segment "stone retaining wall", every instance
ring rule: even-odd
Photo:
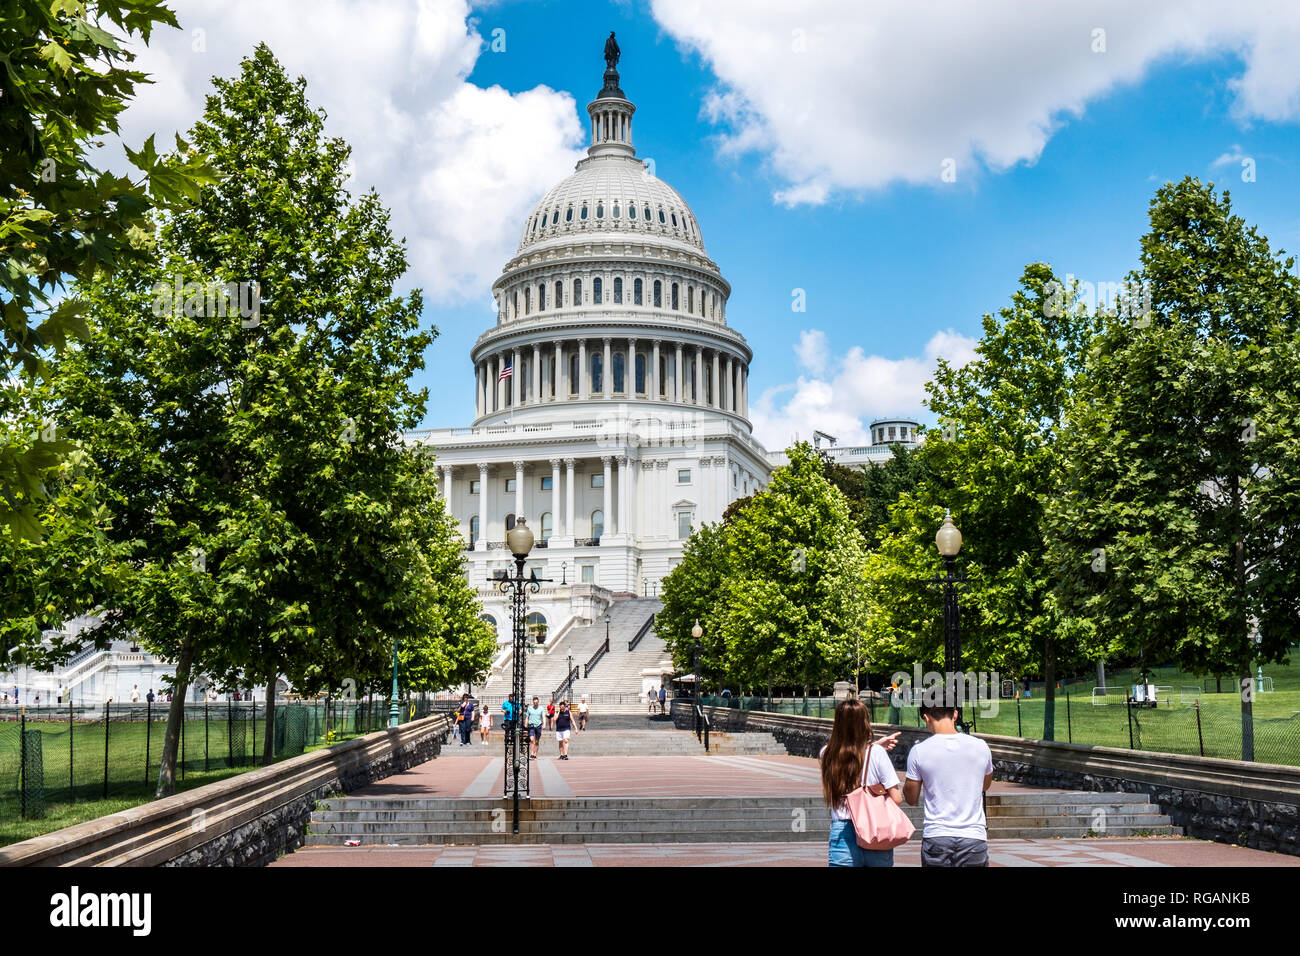
[[[452,722],[448,714],[439,714],[286,760],[276,764],[8,846],[0,849],[0,866],[115,865],[154,866],[259,866],[301,845],[316,802],[331,793],[348,792],[436,757]]]
[[[1300,856],[1300,767],[1286,766],[1109,748],[981,734],[993,753],[995,779],[1045,787],[1086,791],[1143,793],[1159,806],[1187,835]],[[725,708],[706,707],[713,730],[769,732],[793,755],[815,757],[828,739],[832,720]],[[892,755],[895,766],[902,770],[909,749],[928,734],[919,728],[876,724],[876,736],[899,731],[899,743]],[[678,728],[694,729],[691,701],[674,701],[673,716]]]

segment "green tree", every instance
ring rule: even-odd
[[[724,676],[727,665],[726,644],[715,618],[721,597],[721,586],[727,558],[727,538],[724,524],[704,524],[694,530],[684,545],[682,561],[661,581],[663,608],[656,614],[655,632],[667,645],[676,669],[682,673],[694,670],[692,627],[698,620],[704,632],[700,644],[700,669],[714,678]]]
[[[926,459],[899,442],[890,446],[891,457],[879,463],[852,467],[835,462],[828,453],[822,452],[828,479],[842,492],[849,503],[852,516],[863,535],[867,547],[874,550],[880,543],[888,529],[891,507],[895,505],[902,494],[915,488],[922,476],[922,466]]]
[[[826,478],[823,463],[808,443],[800,441],[788,450],[789,463],[775,470],[768,486],[755,494],[750,504],[735,514],[725,529],[725,564],[716,607],[709,617],[709,625],[726,644],[728,671],[742,682],[754,684],[794,684],[807,688],[842,676],[852,653],[854,635],[860,634],[865,620],[863,593],[866,550],[843,494]]]
[[[1047,688],[1043,738],[1054,739],[1055,672],[1062,648],[1078,649],[1077,628],[1060,613],[1044,563],[1044,509],[1057,493],[1061,468],[1057,436],[1072,381],[1079,369],[1094,320],[1079,310],[1055,309],[1052,296],[1062,289],[1048,266],[1037,264],[1025,268],[1020,288],[998,318],[985,314],[977,357],[959,370],[941,361],[933,381],[927,384],[928,404],[942,424],[913,455],[922,479],[893,507],[892,529],[870,564],[873,654],[896,668],[907,660],[942,660],[941,598],[923,580],[943,572],[933,538],[948,508],[966,540],[958,562],[970,581],[961,591],[963,669],[1023,673],[1041,668]]]
[[[392,294],[406,267],[404,247],[389,231],[387,212],[373,191],[353,200],[345,189],[348,146],[323,135],[323,114],[309,108],[303,80],[290,81],[266,45],[259,45],[233,80],[218,79],[191,137],[224,177],[162,224],[156,260],[93,286],[94,327],[91,339],[61,362],[60,387],[66,404],[77,409],[84,441],[125,506],[115,528],[140,570],[117,604],[119,626],[132,628],[153,651],[177,662],[176,688],[159,776],[159,794],[171,790],[182,698],[193,671],[274,687],[280,674],[303,692],[329,689],[354,666],[359,686],[382,673],[395,637],[407,637],[409,654],[435,624],[429,600],[465,598],[430,575],[453,573],[442,550],[417,562],[414,552],[436,532],[425,513],[443,507],[398,437],[421,419],[426,395],[408,384],[434,334],[420,330],[421,294]],[[467,631],[463,667],[475,667],[475,630]],[[266,760],[272,759],[273,695],[268,695]],[[448,626],[460,627],[465,615],[453,610]]]
[[[40,515],[51,484],[66,476],[62,463],[73,448],[62,435],[26,425],[34,416],[31,388],[43,375],[46,358],[84,331],[84,302],[66,291],[128,265],[148,261],[151,208],[168,208],[193,198],[201,185],[212,179],[203,157],[178,139],[178,154],[162,160],[156,153],[152,136],[138,152],[127,149],[128,158],[142,173],[136,181],[95,168],[87,149],[105,145],[101,137],[118,133],[118,116],[147,75],[127,67],[136,57],[124,44],[134,34],[147,44],[156,26],[178,26],[173,13],[158,0],[82,2],[75,0],[9,0],[0,21],[0,224],[0,379],[12,384],[0,390],[0,521],[26,538],[41,537]],[[75,478],[59,487],[64,506],[43,512],[51,519],[69,516],[68,491],[79,483]],[[72,511],[94,511],[93,502]]]
[[[1111,647],[1147,660],[1173,660],[1197,673],[1235,671],[1242,683],[1242,758],[1254,759],[1252,663],[1280,662],[1300,634],[1300,568],[1295,517],[1300,496],[1300,392],[1295,372],[1300,354],[1300,283],[1293,274],[1294,259],[1279,260],[1265,239],[1231,212],[1229,195],[1191,178],[1158,189],[1150,208],[1151,230],[1143,237],[1140,268],[1130,278],[1150,297],[1150,312],[1108,318],[1072,400],[1064,442],[1069,462],[1062,494],[1051,512],[1051,558],[1062,604],[1086,619]]]

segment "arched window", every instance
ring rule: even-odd
[[[588,217],[588,208],[586,204],[581,207],[580,216],[580,220],[585,221]]]
[[[613,206],[613,218],[616,219],[622,218],[621,217],[620,203],[616,201]]]
[[[596,219],[603,219],[604,215],[604,208],[603,203],[599,202],[598,201],[596,209]]]
[[[665,224],[666,220],[665,214],[662,208],[660,208],[658,214],[659,220],[661,224]]]
[[[512,294],[512,318],[517,318],[519,314],[519,301],[518,292],[516,289]]]
[[[506,531],[512,530],[515,525],[515,515],[512,513],[507,513],[505,520],[505,527]]]
[[[687,291],[687,310],[690,314],[694,312],[694,290],[693,286],[688,286]]]
[[[563,301],[563,286],[562,282],[557,281],[554,286],[554,298],[553,307],[558,309],[562,307]]]
[[[571,222],[573,217],[573,210],[571,206],[566,209],[565,219],[566,223]]]
[[[554,210],[552,218],[551,223],[553,225],[558,223],[559,216],[559,212],[558,207]]]
[[[641,278],[635,278],[633,285],[633,304],[639,306],[643,304],[643,283]]]
[[[643,394],[647,391],[645,378],[646,370],[646,357],[643,353],[637,352],[634,360],[635,392],[638,394]]]
[[[539,311],[544,311],[546,307],[546,287],[544,283],[540,283],[538,286],[538,307]]]
[[[531,313],[531,288],[525,288],[524,293],[524,307],[525,305],[524,314],[527,315]]]
[[[582,282],[581,278],[575,278],[573,282],[573,303],[575,307],[580,306],[582,302]]]
[[[651,220],[651,210],[648,205],[644,207],[644,218],[648,224]]]
[[[675,212],[671,216],[672,224],[674,228],[677,228],[678,224],[677,218]]]
[[[480,527],[479,523],[480,519],[478,515],[473,515],[470,520],[470,544],[472,548],[480,538]]]
[[[671,309],[675,310],[679,310],[679,287],[677,283],[673,283],[671,287]]]
[[[621,277],[615,277],[613,281],[613,300],[615,304],[622,304],[623,300],[623,281]]]
[[[637,217],[637,210],[634,204],[630,204],[628,211],[629,219],[634,221]]]
[[[544,543],[552,536],[553,530],[553,521],[551,512],[543,512],[541,519],[541,539]]]
[[[653,284],[653,306],[657,308],[662,307],[662,284],[660,280],[655,280]]]
[[[618,394],[623,394],[625,391],[625,357],[623,351],[615,351],[612,356],[613,391]]]
[[[526,635],[540,645],[545,642],[547,631],[547,624],[544,616],[539,612],[531,612],[526,619]]]
[[[597,352],[593,352],[590,357],[591,381],[591,394],[595,395],[603,392],[603,382],[602,378],[603,366],[603,357],[601,353]]]
[[[597,510],[591,513],[591,533],[590,537],[597,539],[603,537],[604,527],[604,520],[603,511]]]
[[[593,278],[593,304],[603,304],[603,280],[599,277]]]

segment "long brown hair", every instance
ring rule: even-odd
[[[847,699],[837,706],[829,741],[821,761],[823,795],[828,805],[833,808],[843,805],[849,793],[859,786],[867,748],[873,737],[869,711],[859,699]]]

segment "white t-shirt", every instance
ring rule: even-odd
[[[887,790],[900,785],[898,776],[884,748],[877,746],[868,746],[868,762],[866,770],[865,785],[881,784]],[[846,803],[831,810],[831,820],[842,821],[851,819]],[[819,761],[824,754],[826,747],[823,747],[819,755]]]
[[[993,770],[990,750],[986,742],[966,733],[933,735],[912,747],[907,758],[906,777],[922,783],[925,812],[923,838],[950,837],[986,840],[986,822],[982,798],[984,777]]]

